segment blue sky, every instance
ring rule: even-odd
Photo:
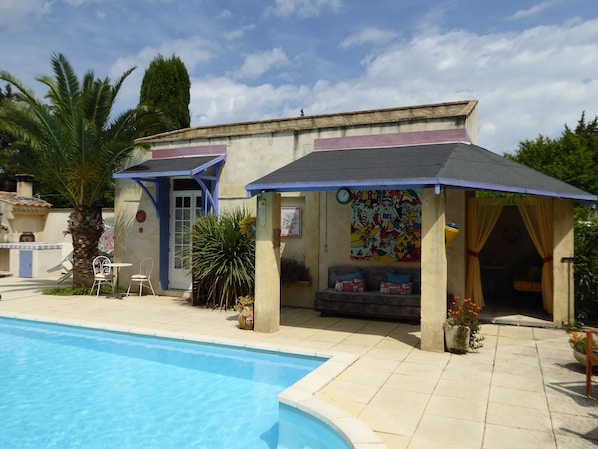
[[[500,154],[516,150],[520,141],[540,135],[559,137],[566,123],[573,128],[584,110],[590,119],[598,114],[598,2],[585,0],[502,0],[223,0],[0,0],[0,69],[13,73],[41,96],[46,92],[34,77],[51,73],[50,60],[52,53],[63,53],[81,76],[88,70],[115,80],[127,69],[138,66],[125,83],[117,104],[122,109],[136,105],[144,71],[154,57],[177,55],[185,63],[191,79],[191,126],[196,126],[297,116],[303,108],[306,115],[343,112],[471,99],[479,99],[478,144]]]

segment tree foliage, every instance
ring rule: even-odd
[[[598,117],[588,122],[585,117],[585,113],[583,113],[574,130],[565,125],[565,129],[560,137],[553,139],[540,135],[534,140],[526,140],[519,143],[519,147],[514,155],[504,155],[511,159],[575,186],[589,193],[598,194],[598,172],[595,168],[598,164]]]
[[[575,318],[578,323],[591,326],[598,326],[598,222],[577,222],[575,229],[575,255],[576,255],[574,268],[575,280]]]
[[[189,106],[190,100],[190,79],[184,63],[177,57],[173,55],[170,59],[165,59],[161,54],[151,62],[144,75],[140,92],[140,103],[152,106],[160,110],[168,120],[164,125],[150,129],[147,135],[190,127],[190,120]]]
[[[24,171],[22,167],[21,159],[27,155],[19,150],[16,144],[16,138],[5,131],[0,130],[0,190],[12,192],[16,191],[16,180],[15,175]],[[0,103],[4,101],[14,101],[11,85],[7,84],[4,91],[0,87]]]
[[[101,217],[94,205],[112,185],[112,175],[123,159],[129,156],[134,148],[134,141],[143,131],[157,122],[159,115],[145,108],[130,109],[111,119],[111,114],[117,96],[124,81],[135,68],[129,69],[113,85],[109,78],[98,79],[91,70],[79,81],[72,67],[62,54],[55,54],[51,59],[54,76],[41,76],[36,79],[47,88],[46,103],[37,98],[32,91],[13,75],[4,71],[0,72],[0,79],[10,84],[14,89],[10,99],[4,99],[0,104],[0,129],[15,138],[19,149],[28,155],[24,169],[54,192],[61,194],[68,205],[74,209],[68,220],[67,231],[72,234],[73,246],[73,286],[90,286],[93,280],[92,260],[98,251],[98,241],[104,228]]]

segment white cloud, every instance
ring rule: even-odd
[[[268,84],[253,87],[223,78],[193,81],[192,108],[193,126],[280,117],[281,111],[293,117],[303,107],[307,115],[422,104],[468,99],[479,99],[478,144],[499,153],[514,151],[521,140],[532,139],[539,134],[554,136],[561,133],[566,123],[574,126],[584,109],[589,118],[597,114],[598,94],[598,20],[568,22],[562,25],[536,27],[517,33],[478,34],[459,30],[442,33],[421,34],[404,43],[378,47],[362,61],[364,74],[356,78],[337,81],[323,79],[310,85],[284,85],[276,87]],[[267,52],[246,65],[247,73],[258,73],[277,59]]]
[[[301,17],[306,17],[319,16],[321,12],[325,7],[335,11],[341,8],[342,4],[342,0],[276,0],[276,6],[272,9],[268,10],[268,12],[278,16],[288,17],[294,15]]]
[[[499,152],[514,150],[521,139],[534,137],[538,133],[552,134],[555,129],[562,130],[565,122],[576,121],[583,110],[598,104],[598,84],[595,80],[588,82],[598,71],[598,19],[581,23],[569,23],[562,26],[537,27],[518,33],[479,35],[462,31],[456,31],[413,39],[409,44],[393,46],[365,62],[367,72],[358,82],[365,90],[384,89],[388,98],[415,97],[418,103],[434,102],[468,97],[480,99],[479,109],[483,119],[479,135],[480,142]]]
[[[551,1],[547,1],[535,5],[525,10],[519,10],[511,17],[513,20],[517,20],[524,19],[536,16],[552,6],[555,2]]]
[[[14,28],[22,23],[23,19],[30,16],[42,16],[50,13],[52,9],[52,2],[44,0],[22,0],[16,1],[7,0],[3,1],[0,1],[0,25],[4,25],[10,28]]]
[[[239,39],[243,37],[249,31],[251,31],[255,29],[255,24],[251,24],[246,26],[226,32],[225,32],[223,36],[226,41],[231,41]]]
[[[367,44],[385,44],[387,43],[396,37],[397,33],[391,30],[383,30],[369,27],[361,30],[344,39],[339,45],[340,48],[347,48]]]
[[[236,74],[237,77],[252,78],[256,78],[261,75],[274,68],[275,68],[287,65],[289,61],[284,51],[278,47],[271,50],[254,53],[246,57],[243,65]]]
[[[262,120],[270,118],[279,118],[281,109],[292,115],[299,115],[299,109],[292,106],[311,93],[306,86],[284,85],[276,87],[269,84],[263,84],[255,87],[240,83],[224,77],[203,79],[193,78],[191,90],[191,118],[192,126],[197,126],[245,121]]]

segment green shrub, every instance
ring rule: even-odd
[[[598,325],[598,222],[578,222],[575,227],[575,261],[574,268],[575,290],[575,320],[583,324],[593,326]]]
[[[227,309],[234,306],[237,297],[249,295],[253,295],[255,279],[255,238],[251,232],[247,232],[241,225],[247,223],[249,215],[243,208],[230,211],[225,211],[220,216],[208,215],[201,217],[195,222],[191,231],[192,249],[190,260],[192,274],[195,287],[211,306]]]
[[[94,288],[93,292],[90,293],[90,289],[87,287],[79,287],[75,288],[72,286],[65,286],[63,287],[54,287],[43,290],[42,292],[44,295],[65,296],[75,296],[96,295],[96,289]],[[112,288],[109,286],[102,286],[100,290],[100,295],[108,294],[112,294]]]

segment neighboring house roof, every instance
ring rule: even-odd
[[[424,144],[387,148],[346,149],[315,151],[247,185],[246,189],[252,196],[264,191],[290,192],[335,190],[340,187],[359,189],[371,189],[443,187],[566,198],[585,203],[595,203],[598,198],[573,186],[472,144],[461,142],[453,143]]]
[[[15,207],[38,208],[51,208],[52,204],[40,199],[34,197],[32,198],[26,198],[18,197],[16,192],[10,192],[0,191],[0,201],[7,203]]]
[[[163,177],[184,176],[191,177],[203,171],[212,166],[220,163],[224,160],[225,156],[221,155],[211,155],[209,156],[172,158],[168,159],[156,159],[148,160],[114,174],[113,178],[140,178],[138,179],[157,177]]]

